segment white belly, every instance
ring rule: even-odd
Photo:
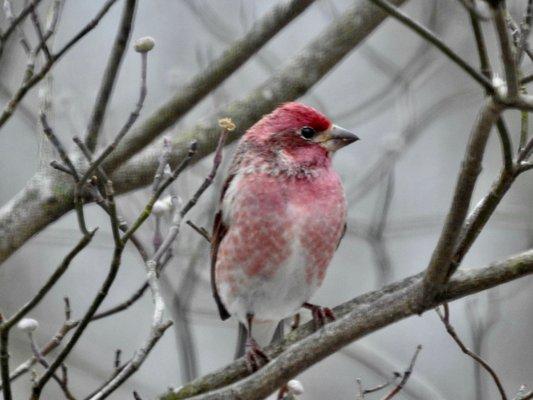
[[[236,291],[231,294],[229,286],[223,283],[219,284],[220,294],[230,314],[236,316],[241,322],[245,323],[247,314],[253,314],[255,320],[264,321],[278,321],[294,314],[304,303],[308,301],[318,287],[318,282],[306,283],[306,257],[298,239],[294,239],[291,255],[278,267],[276,273],[270,277],[260,276],[248,276],[241,269],[240,276],[234,277],[241,283]]]

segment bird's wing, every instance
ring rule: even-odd
[[[244,152],[243,146],[241,144],[237,150],[229,170],[229,174],[223,185],[220,200],[221,206],[215,216],[211,242],[211,283],[212,293],[218,308],[221,319],[224,320],[228,319],[230,315],[222,302],[216,287],[216,272],[215,268],[220,244],[229,229],[224,223],[221,208],[227,190],[236,174]]]
[[[342,240],[345,235],[347,228],[347,224],[345,221],[345,224],[344,224],[342,232],[338,242],[337,245],[336,249],[338,249],[338,247],[339,247]]]
[[[211,283],[212,293],[218,308],[219,314],[222,320],[229,319],[230,315],[223,304],[218,293],[216,285],[215,268],[217,258],[218,250],[220,244],[227,231],[227,227],[224,225],[222,217],[222,212],[220,209],[215,216],[214,223],[213,231],[211,241]]]

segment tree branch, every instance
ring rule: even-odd
[[[383,9],[393,17],[411,29],[438,48],[443,54],[457,65],[481,85],[489,92],[493,93],[493,86],[489,79],[488,79],[477,71],[459,56],[431,31],[416,22],[385,0],[370,0],[370,1]]]
[[[136,0],[127,0],[124,5],[123,12],[118,32],[114,42],[108,62],[94,106],[86,134],[85,143],[90,151],[94,152],[110,98],[112,94],[121,64],[124,56],[125,50],[131,36],[136,6]]]
[[[24,20],[38,5],[42,0],[34,0],[29,3],[19,14],[10,21],[10,25],[8,27],[5,31],[0,33],[0,57],[2,56],[4,47],[9,37],[19,26]]]
[[[494,22],[500,46],[501,58],[505,73],[507,88],[507,94],[510,99],[516,99],[518,95],[519,83],[516,62],[516,58],[512,48],[511,42],[505,17],[505,1],[499,1],[494,11]]]
[[[427,268],[424,280],[424,291],[423,295],[426,301],[430,301],[430,297],[438,291],[440,286],[446,281],[449,273],[449,265],[467,214],[475,184],[481,169],[481,164],[491,128],[499,118],[503,106],[495,103],[492,99],[488,99],[483,107],[473,128],[458,178],[451,206],[440,237]]]
[[[418,304],[423,283],[423,272],[387,286],[379,290],[362,295],[334,308],[336,320],[315,331],[312,321],[304,325],[287,335],[281,343],[267,347],[266,352],[272,361],[250,377],[243,358],[220,370],[193,381],[176,392],[163,395],[162,400],[177,400],[191,397],[196,400],[245,398],[250,400],[264,398],[278,388],[285,382],[350,343],[382,328],[405,318],[433,308],[440,304],[454,300],[488,289],[533,273],[533,251],[528,251],[481,269],[459,271],[444,285],[431,302]]]
[[[102,7],[96,16],[87,24],[56,53],[44,64],[37,74],[33,74],[33,69],[27,69],[23,81],[6,105],[0,115],[0,127],[4,125],[10,118],[20,102],[30,90],[46,76],[56,62],[61,59],[63,55],[67,52],[80,40],[94,28],[107,13],[111,7],[117,0],[108,0]]]
[[[436,310],[441,320],[445,326],[446,330],[460,348],[462,352],[470,357],[483,367],[492,377],[496,385],[501,396],[502,400],[507,400],[507,396],[504,389],[502,384],[497,374],[491,366],[477,354],[466,347],[466,346],[459,337],[453,326],[451,324],[449,318],[449,308],[446,302],[444,305],[444,313],[441,313],[439,309]]]
[[[412,373],[415,364],[418,356],[423,346],[418,345],[413,356],[407,369],[404,373],[401,380],[398,385],[393,388],[382,400],[391,400],[394,396],[400,392],[407,382]]]

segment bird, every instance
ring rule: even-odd
[[[214,220],[211,243],[211,281],[212,293],[222,321],[234,316],[245,330],[245,361],[252,373],[270,360],[261,347],[269,342],[259,344],[258,336],[263,336],[262,341],[271,339],[278,322],[295,314],[303,307],[310,309],[316,324],[321,325],[334,318],[333,311],[308,302],[323,282],[327,268],[346,230],[347,206],[343,187],[340,178],[332,166],[332,156],[337,150],[358,140],[356,135],[332,123],[324,114],[312,107],[298,102],[287,102],[263,117],[245,132],[239,142],[222,188],[219,205]]]

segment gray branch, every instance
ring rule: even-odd
[[[113,46],[109,59],[94,106],[86,135],[86,144],[89,149],[94,152],[105,115],[114,87],[127,45],[131,36],[136,6],[136,0],[129,0],[125,3],[118,33]]]
[[[285,382],[348,344],[382,328],[423,311],[430,310],[440,304],[461,298],[488,289],[533,273],[533,251],[528,251],[481,269],[458,271],[442,288],[430,303],[420,303],[420,292],[423,286],[423,273],[418,274],[387,286],[379,290],[362,295],[334,308],[337,320],[328,324],[316,332],[312,321],[287,335],[281,343],[267,347],[266,352],[272,361],[250,377],[245,361],[241,358],[225,368],[200,378],[181,388],[178,392],[164,395],[162,400],[175,400],[189,398],[197,400],[245,398],[249,400],[264,398],[277,389]]]
[[[478,176],[481,171],[481,164],[490,132],[493,126],[498,120],[503,107],[489,98],[483,107],[473,128],[458,178],[450,210],[446,218],[440,238],[430,260],[424,280],[424,296],[426,301],[430,301],[430,297],[439,290],[439,286],[444,283],[449,275],[450,264],[461,231],[467,215],[472,195]]]

